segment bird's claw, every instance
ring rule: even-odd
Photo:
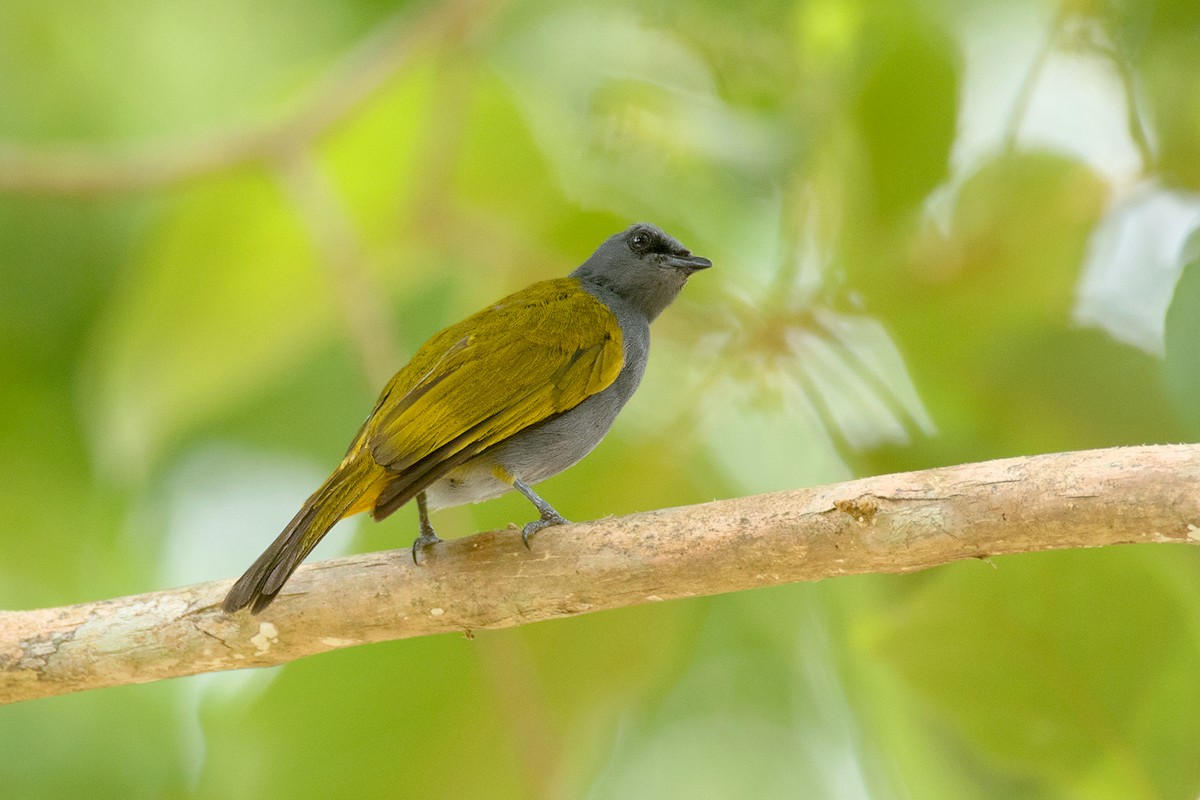
[[[412,545],[411,551],[414,564],[419,564],[418,557],[418,551],[444,540],[439,537],[431,530],[427,530],[415,539]]]
[[[531,549],[530,542],[530,537],[544,528],[569,523],[569,521],[556,512],[549,514],[543,514],[539,519],[529,522],[523,527],[521,537],[523,543],[527,549]]]

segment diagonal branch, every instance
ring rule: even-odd
[[[229,580],[55,609],[0,612],[0,703],[212,671],[279,664],[319,652],[365,643],[456,631],[506,627],[612,608],[849,574],[910,572],[962,559],[1042,550],[1142,542],[1200,543],[1200,444],[1122,448],[1024,457],[862,479],[839,484],[649,512],[547,530],[525,551],[515,531],[491,531],[435,546],[418,568],[405,550],[365,554],[301,567],[273,606],[259,617],[224,614],[218,609]]]
[[[419,54],[443,37],[458,35],[478,17],[495,12],[501,0],[454,0],[430,5],[419,15],[400,14],[386,23],[347,54],[308,90],[296,108],[276,119],[194,139],[139,143],[130,150],[112,150],[86,144],[45,147],[0,141],[0,193],[82,197],[155,188],[251,162],[268,160],[308,145],[355,111]]]

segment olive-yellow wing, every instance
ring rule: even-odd
[[[524,429],[571,408],[612,384],[624,364],[621,330],[612,311],[571,277],[539,282],[438,333],[421,347],[416,357],[388,383],[356,444],[367,446],[375,461],[393,476],[376,505],[376,518],[385,516],[458,465]]]

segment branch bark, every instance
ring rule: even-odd
[[[223,614],[218,606],[231,581],[222,580],[178,589],[52,609],[0,612],[0,703],[212,671],[279,664],[316,653],[366,643],[456,631],[498,628],[637,604],[851,574],[911,572],[962,559],[1044,550],[1144,542],[1200,543],[1200,444],[1108,449],[1017,458],[862,479],[838,484],[648,512],[549,529],[526,552],[514,530],[487,532],[431,547],[418,568],[405,549],[359,555],[304,566],[294,575],[277,602],[259,617]]]

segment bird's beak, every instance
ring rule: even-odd
[[[713,266],[712,261],[704,257],[689,255],[685,256],[673,255],[666,255],[665,262],[670,266],[690,274],[696,271],[709,268]]]

